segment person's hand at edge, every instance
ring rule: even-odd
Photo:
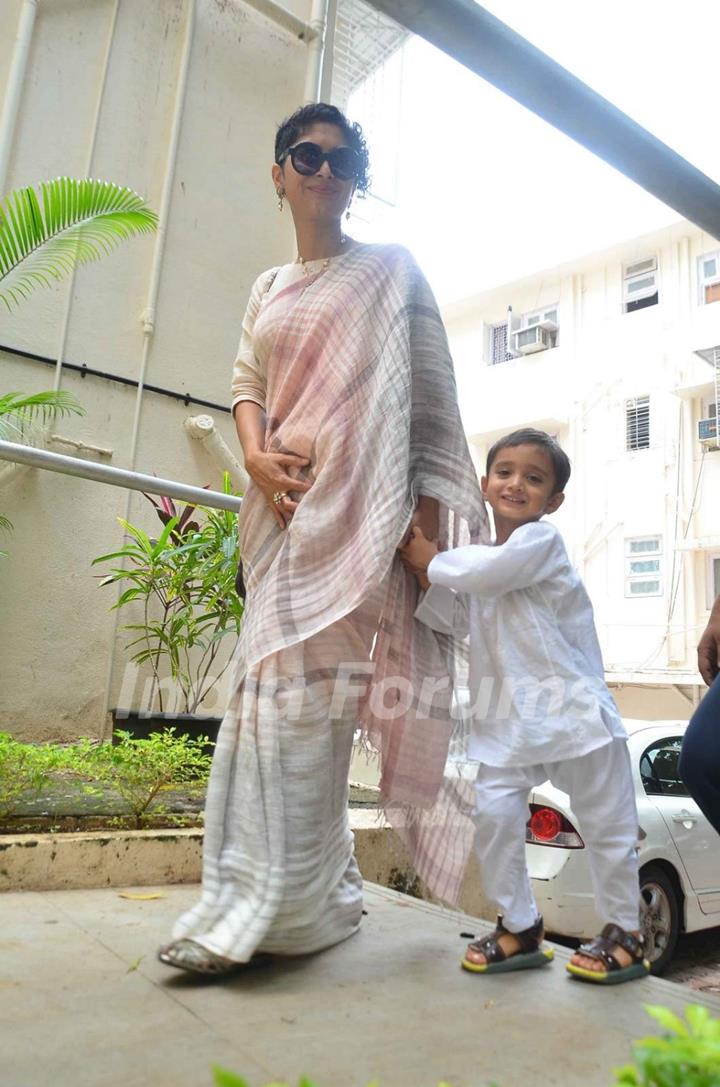
[[[711,686],[720,671],[720,597],[718,597],[711,611],[710,618],[698,644],[697,650],[698,656],[698,669],[707,686]]]

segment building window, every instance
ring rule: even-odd
[[[624,265],[623,270],[623,312],[628,313],[658,304],[659,299],[657,257],[652,257]]]
[[[557,347],[559,343],[559,308],[556,304],[550,307],[524,313],[516,317],[510,309],[507,321],[491,326],[488,347],[489,365],[495,365],[516,358]]]
[[[625,542],[625,597],[654,596],[662,595],[661,561],[662,557],[662,538],[658,536],[628,538]]]
[[[508,334],[508,321],[494,325],[491,329],[490,356],[490,365],[496,365],[508,361],[514,357],[508,350],[507,338]]]
[[[626,401],[626,451],[632,451],[649,448],[650,444],[650,421],[649,396],[644,396],[630,399]]]
[[[715,602],[720,596],[720,555],[712,554],[707,556],[706,595],[706,605],[708,610],[712,608]]]
[[[706,304],[720,300],[720,250],[698,258],[698,278],[700,290],[700,304]]]

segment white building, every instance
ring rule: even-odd
[[[696,644],[720,585],[720,465],[716,428],[720,365],[720,245],[693,225],[683,223],[466,299],[447,308],[445,316],[455,361],[465,427],[480,468],[494,439],[521,426],[537,426],[556,434],[574,464],[565,504],[555,517],[593,600],[608,676],[622,712],[631,717],[687,717],[704,689],[696,668]]]

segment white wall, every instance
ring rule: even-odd
[[[240,0],[199,0],[157,308],[156,328],[150,344],[146,382],[226,405],[230,375],[249,286],[260,271],[292,256],[289,215],[279,215],[269,174],[276,123],[302,102],[307,47]],[[94,556],[114,549],[123,539],[116,517],[126,515],[126,491],[30,470],[0,485],[0,509],[15,522],[15,533],[5,544],[9,558],[0,562],[0,728],[28,738],[100,735],[108,726],[103,711],[111,662],[110,705],[115,705],[125,658],[108,612],[114,590],[99,588],[89,564]],[[31,184],[62,174],[82,176],[86,171],[103,59],[115,0],[40,0],[7,187]],[[115,30],[90,175],[133,186],[158,210],[189,0],[122,0]],[[146,306],[155,238],[134,239],[100,263],[80,271],[70,293],[67,284],[37,294],[14,313],[0,315],[0,344],[56,358],[68,299],[70,304],[64,359],[137,380],[143,354],[142,313]],[[146,392],[142,398],[136,469],[197,484],[221,485],[221,470],[181,429],[185,417],[207,410]],[[63,371],[61,381],[86,407],[86,417],[57,422],[52,429],[68,438],[112,450],[103,462],[128,467],[136,394],[132,388]],[[0,390],[30,392],[53,387],[53,368],[0,351]],[[4,0],[0,8],[0,94],[6,83],[21,0]],[[128,513],[150,532],[159,525],[143,497],[133,495]],[[211,411],[229,444],[236,443],[229,415]],[[289,4],[302,19],[309,16],[310,0]]]
[[[447,308],[445,315],[456,365],[465,426],[481,462],[495,437],[525,424],[556,432],[574,464],[565,504],[555,517],[592,597],[609,677],[623,676],[625,685],[617,697],[630,716],[688,716],[693,704],[671,684],[697,684],[695,644],[706,621],[707,549],[720,535],[720,452],[706,454],[694,505],[703,450],[695,434],[704,396],[712,392],[712,369],[693,352],[720,343],[720,304],[700,305],[696,259],[719,244],[685,221],[656,234],[488,292]],[[488,365],[487,340],[490,326],[503,320],[509,304],[516,315],[556,304],[560,304],[560,342],[557,348],[496,365]],[[625,597],[625,538],[653,534],[663,535],[663,595],[644,599]],[[659,305],[624,314],[622,304],[622,265],[656,253],[659,263]],[[651,447],[633,452],[625,451],[625,402],[627,398],[650,395]],[[694,540],[696,550],[678,550]]]

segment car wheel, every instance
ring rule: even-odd
[[[642,910],[641,923],[647,950],[647,957],[651,964],[653,974],[661,974],[669,963],[674,953],[680,931],[680,904],[677,890],[671,877],[660,867],[649,865],[640,872],[640,883]]]

